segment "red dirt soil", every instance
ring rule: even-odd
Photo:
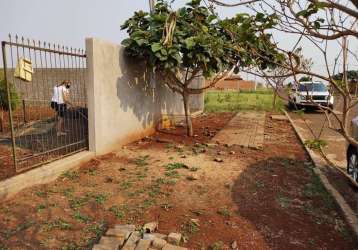
[[[164,133],[158,132],[152,137],[141,140],[125,147],[121,150],[92,160],[83,165],[76,171],[67,172],[55,182],[27,189],[0,205],[0,249],[88,249],[95,243],[108,227],[118,224],[134,223],[138,226],[153,220],[159,220],[159,232],[165,233],[180,231],[186,238],[185,246],[191,249],[228,249],[234,240],[241,249],[356,249],[358,244],[351,234],[338,209],[313,172],[312,165],[289,123],[285,121],[274,121],[266,117],[264,150],[253,150],[248,148],[203,145],[210,142],[211,137],[229,121],[233,114],[210,114],[193,120],[196,137],[190,138],[177,135],[184,132],[184,128],[168,131]],[[168,163],[176,164],[181,162],[186,166],[173,171],[168,169]],[[225,161],[219,164],[212,160],[219,157]],[[195,174],[198,180],[191,180],[186,177]],[[191,219],[198,219],[198,225],[193,224]]]

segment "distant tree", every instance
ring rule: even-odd
[[[347,79],[350,80],[358,80],[358,70],[348,70],[346,71],[347,77]],[[343,73],[339,73],[334,75],[333,74],[333,79],[336,80],[342,80],[343,78]]]
[[[313,78],[309,76],[302,76],[299,80],[299,82],[303,82],[312,81]]]
[[[187,127],[187,135],[192,136],[193,132],[188,101],[190,95],[201,94],[205,90],[213,86],[233,73],[237,73],[240,67],[251,65],[256,65],[261,68],[273,66],[275,61],[280,59],[280,53],[277,52],[275,44],[271,42],[271,35],[265,32],[275,26],[275,16],[239,14],[232,18],[221,20],[208,8],[201,5],[201,0],[192,0],[183,7],[176,11],[172,10],[168,2],[159,0],[150,14],[142,11],[135,12],[134,16],[128,19],[121,28],[127,30],[129,37],[122,42],[126,49],[126,53],[130,56],[143,59],[152,70],[161,78],[160,82],[166,85],[174,92],[180,94],[183,98]],[[194,88],[190,86],[194,79],[202,76],[209,80],[207,85],[198,88]],[[266,55],[265,60],[258,56],[256,51]]]

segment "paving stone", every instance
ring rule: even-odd
[[[122,248],[124,250],[134,250],[136,246],[136,244],[140,239],[140,233],[135,231],[136,232],[132,232],[130,236]]]
[[[176,245],[179,245],[181,241],[182,237],[183,236],[179,233],[171,233],[169,234],[167,239],[169,243]]]
[[[106,232],[106,236],[110,236],[115,237],[119,239],[123,239],[123,242],[129,237],[130,233],[129,231],[121,229],[119,229],[113,228],[115,229],[110,229]]]
[[[140,239],[135,249],[136,250],[148,250],[151,245],[151,240],[148,240]]]
[[[136,231],[134,230],[136,229],[135,225],[115,225],[116,226],[113,228],[117,229],[126,230],[130,232]]]
[[[187,250],[187,248],[182,247],[174,245],[168,244],[167,244],[161,249],[164,250]]]
[[[271,119],[276,120],[283,120],[281,121],[285,120],[288,120],[288,118],[284,115],[271,115]]]
[[[151,233],[155,231],[158,227],[158,223],[156,222],[149,222],[151,223],[146,223],[143,227],[144,232],[149,233]]]
[[[159,233],[153,233],[153,235],[157,238],[166,240],[167,239],[167,235]]]
[[[156,238],[155,238],[152,243],[153,248],[158,249],[162,249],[167,243],[167,241],[162,239]]]
[[[97,244],[93,246],[92,250],[107,250],[109,249],[100,244]]]
[[[115,237],[110,237],[102,236],[99,243],[103,248],[107,249],[111,249],[115,250],[117,249],[122,245],[123,241]]]

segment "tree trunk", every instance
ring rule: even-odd
[[[4,132],[4,126],[3,113],[4,113],[2,109],[0,107],[0,132]]]
[[[274,90],[274,94],[273,98],[272,109],[275,110],[276,108],[276,102],[277,94],[277,90]]]
[[[188,93],[185,93],[185,90],[182,96],[183,96],[183,101],[185,113],[186,122],[187,126],[187,135],[189,136],[193,136],[193,128],[191,118],[190,108],[188,103],[189,97]]]

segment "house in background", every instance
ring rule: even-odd
[[[243,80],[241,76],[237,75],[234,75],[216,84],[212,89],[219,90],[232,90],[236,91],[245,90],[252,90],[252,91],[256,89],[256,85],[254,81],[248,80]]]

